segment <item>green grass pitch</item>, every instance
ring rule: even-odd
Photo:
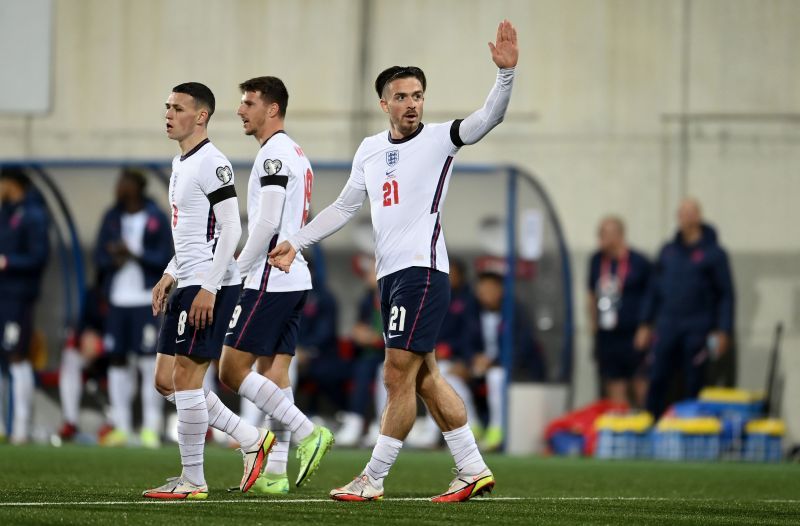
[[[327,500],[328,489],[343,484],[358,473],[368,459],[369,451],[333,450],[307,486],[284,497],[262,498],[227,492],[226,488],[237,485],[241,476],[241,455],[215,446],[207,447],[206,473],[210,491],[208,502],[146,501],[140,497],[141,491],[179,473],[179,459],[176,446],[154,451],[139,449],[108,449],[68,446],[62,448],[1,446],[0,451],[0,524],[168,524],[172,526],[225,524],[238,526],[292,524],[332,525],[441,524],[465,525],[550,524],[671,524],[800,524],[800,465],[766,465],[721,463],[685,464],[526,457],[487,456],[487,460],[496,475],[497,485],[490,497],[459,504],[433,504],[424,500],[444,490],[451,477],[452,461],[446,452],[402,452],[387,482],[385,501],[370,503],[340,503]],[[289,475],[296,474],[296,465],[292,459]]]

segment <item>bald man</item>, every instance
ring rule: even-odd
[[[643,324],[637,334],[637,344],[651,343],[652,363],[650,373],[650,385],[646,403],[647,409],[657,417],[665,411],[667,394],[674,370],[680,367],[684,375],[684,397],[696,397],[705,382],[706,372],[709,361],[727,352],[734,325],[734,291],[727,253],[719,244],[715,230],[703,222],[701,206],[697,200],[688,198],[680,204],[677,216],[679,229],[673,240],[665,244],[660,252],[642,312]]]
[[[635,345],[635,336],[639,322],[643,299],[647,291],[652,266],[644,255],[628,246],[625,236],[625,225],[620,217],[608,216],[601,220],[598,229],[598,249],[590,259],[588,281],[588,312],[594,339],[594,353],[605,398],[643,408],[648,385],[644,364],[648,344]]]

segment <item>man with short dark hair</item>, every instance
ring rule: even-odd
[[[300,487],[318,468],[321,460],[333,443],[333,436],[327,428],[315,425],[295,406],[289,375],[289,367],[294,356],[301,313],[312,284],[308,266],[304,258],[298,256],[287,273],[272,272],[266,254],[280,241],[296,233],[306,222],[310,205],[313,175],[310,163],[300,147],[284,130],[288,92],[283,82],[274,76],[252,78],[240,84],[242,95],[238,112],[245,134],[254,137],[260,145],[251,173],[248,186],[248,239],[237,261],[241,273],[245,278],[244,290],[230,322],[220,363],[220,378],[227,386],[252,402],[265,413],[269,421],[268,427],[276,433],[277,442],[264,471],[256,483],[255,491],[263,494],[288,493],[289,485],[286,471],[291,434],[298,443],[299,472],[295,486]],[[259,372],[251,370],[257,360]]]
[[[175,254],[152,292],[152,315],[164,314],[157,350],[155,383],[157,390],[177,407],[179,447],[183,469],[181,475],[170,479],[162,486],[145,491],[142,496],[159,499],[207,499],[208,491],[203,470],[205,438],[209,425],[226,432],[241,445],[244,467],[240,490],[245,493],[252,487],[275,440],[273,432],[247,424],[225,406],[213,391],[203,391],[203,380],[211,361],[219,358],[225,333],[239,297],[240,276],[233,256],[241,234],[240,218],[230,161],[209,141],[207,127],[215,105],[213,93],[203,84],[192,82],[176,85],[166,102],[166,134],[178,143],[181,153],[173,159],[169,190],[172,230]],[[168,299],[169,293],[177,283],[176,291]]]
[[[34,389],[34,377],[29,355],[34,319],[34,305],[39,293],[41,280],[47,261],[49,249],[47,213],[43,205],[31,192],[31,182],[24,170],[18,167],[3,167],[0,171],[0,394],[4,391],[3,387],[6,367],[8,367],[13,385],[14,413],[11,444],[23,444],[29,440],[29,429]],[[0,421],[0,435],[4,425]]]
[[[389,116],[389,130],[364,140],[355,155],[350,179],[337,200],[300,231],[276,247],[270,254],[270,263],[287,272],[297,253],[340,229],[355,215],[367,196],[370,201],[386,353],[384,380],[389,395],[379,436],[370,461],[355,481],[330,492],[332,499],[348,501],[377,500],[383,498],[383,482],[396,459],[416,416],[416,394],[420,395],[442,431],[456,463],[457,474],[446,492],[433,498],[437,502],[463,501],[490,490],[494,485],[494,477],[482,458],[467,420],[463,402],[441,375],[433,352],[439,330],[449,304],[448,259],[441,227],[441,211],[446,195],[454,157],[462,146],[476,143],[502,121],[509,101],[518,55],[516,32],[510,22],[504,21],[498,26],[496,43],[489,43],[492,58],[499,69],[495,84],[482,108],[463,120],[425,125],[421,122],[426,84],[424,73],[419,68],[394,66],[379,74],[375,86],[382,110]]]
[[[151,315],[151,289],[159,280],[172,255],[172,240],[167,217],[145,193],[147,179],[141,171],[133,168],[123,168],[116,186],[116,203],[104,214],[95,247],[94,260],[98,271],[104,278],[103,291],[110,307],[105,325],[104,350],[109,355],[108,388],[114,430],[103,437],[101,444],[111,446],[126,445],[133,430],[132,406],[136,383],[128,365],[128,355],[134,355],[142,376],[141,391],[143,423],[141,431],[141,444],[146,447],[159,447],[162,430],[163,399],[154,388],[154,375],[156,358],[157,326]]]

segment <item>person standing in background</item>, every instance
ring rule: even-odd
[[[665,244],[660,252],[643,306],[642,323],[636,335],[637,346],[651,345],[652,362],[646,407],[657,419],[664,411],[673,370],[680,365],[684,375],[684,397],[695,397],[704,386],[708,361],[725,353],[729,347],[734,325],[734,288],[727,253],[719,244],[715,230],[703,222],[700,202],[687,197],[681,204],[678,211],[678,231],[673,240]]]
[[[605,398],[615,402],[628,403],[636,407],[643,407],[647,391],[647,380],[644,368],[647,345],[636,346],[634,342],[643,300],[646,293],[651,271],[651,264],[641,253],[628,247],[625,237],[625,223],[617,216],[608,216],[601,220],[598,230],[598,249],[590,259],[588,281],[588,315],[594,339],[594,353]]]
[[[5,392],[5,369],[9,371],[12,384],[13,402],[13,421],[10,440],[14,445],[25,444],[29,439],[29,430],[34,390],[34,377],[29,352],[34,320],[34,306],[39,294],[41,280],[48,258],[48,217],[45,207],[33,193],[30,179],[20,167],[5,167],[0,172],[0,351],[0,393]],[[0,435],[4,435],[3,427],[4,417],[0,414]]]
[[[128,355],[136,355],[138,367],[141,373],[141,390],[143,421],[141,432],[141,444],[146,447],[159,447],[162,428],[163,397],[154,389],[154,377],[158,328],[151,312],[152,288],[159,280],[173,253],[171,234],[167,217],[145,193],[147,182],[145,175],[137,169],[123,168],[116,187],[116,203],[104,214],[95,248],[94,260],[98,270],[104,277],[103,290],[109,304],[108,314],[105,326],[104,351],[109,354],[108,387],[113,431],[104,436],[101,444],[109,446],[126,445],[133,430],[132,406],[136,382],[128,363]]]

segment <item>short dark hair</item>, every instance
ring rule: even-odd
[[[31,187],[31,180],[22,167],[18,166],[3,166],[0,170],[0,179],[7,179],[13,181],[25,190]]]
[[[189,82],[176,85],[171,92],[187,94],[195,100],[197,104],[204,106],[208,109],[209,119],[213,114],[215,110],[215,98],[212,91],[204,84],[196,82]]]
[[[270,76],[262,76],[249,79],[241,83],[239,87],[242,93],[247,92],[259,92],[262,99],[268,103],[276,103],[279,108],[279,114],[282,118],[285,117],[288,104],[289,93],[286,87],[282,80],[276,77]]]
[[[147,179],[143,170],[135,167],[125,167],[121,169],[120,178],[122,180],[128,180],[135,184],[139,188],[140,195],[144,195],[145,190],[147,186]]]
[[[424,73],[420,68],[412,66],[393,66],[386,69],[379,74],[375,82],[375,89],[379,98],[383,98],[383,91],[389,83],[396,79],[413,77],[419,80],[422,86],[423,92],[426,90],[426,78]]]

